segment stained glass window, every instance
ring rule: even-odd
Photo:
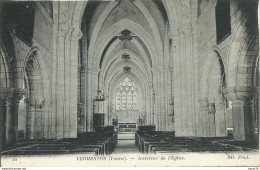
[[[133,81],[127,77],[118,85],[116,95],[116,110],[138,110],[138,96],[137,89]]]

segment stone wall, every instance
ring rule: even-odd
[[[8,39],[3,38],[4,44],[10,48],[13,48],[13,51],[9,51],[6,59],[10,60],[9,70],[13,70],[10,74],[8,77],[12,77],[13,84],[9,84],[6,88],[2,88],[1,99],[5,106],[6,117],[5,124],[9,124],[14,130],[6,128],[6,131],[10,131],[10,132],[6,138],[7,143],[15,143],[17,140],[17,130],[25,130],[26,137],[32,139],[50,138],[49,134],[50,118],[49,120],[50,112],[49,106],[50,100],[50,78],[49,61],[51,57],[52,39],[47,37],[51,37],[52,33],[51,23],[43,12],[45,12],[38,9],[41,7],[34,4],[35,11],[35,15],[34,33],[32,39],[33,40],[31,46],[27,44],[16,36],[16,32],[12,24],[5,27],[7,33],[12,39],[12,41],[4,42]],[[28,62],[33,60],[33,64],[28,69]],[[15,116],[15,119],[9,119],[10,116]],[[29,99],[31,104],[28,103]],[[18,104],[21,99],[22,101]],[[9,108],[11,105],[12,109]]]
[[[231,34],[224,41],[219,44],[216,41],[216,29],[215,8],[217,1],[211,0],[208,5],[202,5],[200,9],[201,13],[197,19],[198,35],[198,45],[199,75],[198,80],[200,84],[199,97],[201,100],[208,101],[200,106],[207,112],[204,115],[203,110],[200,111],[201,123],[202,126],[200,127],[202,136],[212,136],[211,132],[207,132],[203,125],[208,123],[209,119],[204,119],[201,117],[209,116],[210,107],[210,103],[217,103],[212,101],[216,95],[210,96],[211,91],[218,88],[222,97],[218,98],[224,101],[221,105],[222,109],[221,111],[216,108],[215,119],[222,114],[221,122],[215,121],[215,128],[213,127],[216,131],[219,126],[223,126],[221,132],[216,134],[216,136],[226,135],[226,128],[231,128],[238,125],[237,121],[232,121],[232,117],[237,120],[238,118],[236,113],[232,112],[232,107],[228,106],[227,100],[231,99],[224,94],[225,88],[237,86],[242,86],[250,88],[255,85],[251,83],[253,82],[252,74],[247,76],[248,72],[252,72],[258,53],[258,49],[252,47],[256,43],[258,44],[256,27],[257,29],[257,22],[255,16],[256,12],[254,7],[239,1],[230,0]],[[211,87],[207,87],[214,79],[214,75],[221,71],[224,76],[222,83]],[[218,61],[220,61],[220,66],[216,67],[211,64]],[[211,59],[213,50],[217,55]],[[247,56],[249,50],[251,55]],[[234,127],[234,131],[236,131],[236,127]],[[243,119],[241,124],[244,124]],[[252,0],[251,5],[254,3]],[[216,61],[212,62],[212,60]]]
[[[38,3],[36,2],[34,22],[34,39],[43,47],[48,51],[50,52],[52,49],[52,33],[53,35],[52,29],[53,21],[52,19],[42,6],[41,3]],[[48,57],[50,57],[49,55]]]

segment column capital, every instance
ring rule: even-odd
[[[240,100],[253,98],[257,98],[258,92],[258,90],[256,86],[239,86],[235,87],[228,87],[224,89],[223,90],[225,95],[228,99],[232,101],[233,100]]]
[[[82,33],[80,28],[78,28],[67,26],[64,27],[64,25],[60,26],[59,27],[59,28],[53,32],[55,33],[59,36],[57,37],[62,37],[68,39],[66,38],[77,41],[83,36],[83,33]]]
[[[21,100],[26,93],[26,90],[24,89],[15,89],[14,93],[14,97],[18,100]]]
[[[10,99],[14,100],[13,99],[19,103],[19,99],[20,101],[25,93],[25,90],[24,89],[10,88],[0,88],[0,92],[2,99],[7,100],[12,100]]]
[[[217,107],[224,107],[225,105],[225,99],[223,98],[219,98],[215,99],[215,102],[214,102]]]
[[[200,111],[204,112],[209,113],[209,102],[207,98],[201,98],[199,99],[200,107]]]
[[[8,96],[11,97],[13,96],[15,90],[13,89],[15,88],[2,88],[4,87],[0,88],[0,92],[2,93],[0,93],[3,99]]]
[[[196,22],[188,21],[189,20],[185,21],[180,25],[178,29],[177,29],[181,37],[187,37],[191,34],[193,29],[192,25],[195,24],[196,24]]]
[[[44,106],[45,102],[45,98],[44,97],[40,97],[36,102],[35,104],[38,109],[42,109]]]
[[[224,89],[224,93],[228,100],[230,100],[232,103],[232,105],[253,105],[255,100],[258,96],[258,91],[259,89],[255,86],[250,86],[244,87],[241,86],[237,87],[229,87]]]
[[[54,31],[54,35],[56,33],[58,36],[59,37],[65,38],[68,33],[69,29],[69,28],[60,27],[59,29],[58,27],[58,29]]]
[[[36,103],[33,99],[29,98],[25,98],[24,101],[27,105],[27,106],[31,106],[32,107],[36,105]]]
[[[15,104],[18,108],[21,98],[18,98],[14,97],[13,100],[13,104]]]
[[[183,26],[179,26],[177,29],[177,32],[179,36],[179,38],[181,38],[185,37],[185,31]]]
[[[82,33],[80,28],[76,28],[74,26],[71,32],[71,39],[77,41],[81,38],[83,37],[83,33]]]
[[[4,100],[4,101],[7,107],[12,105],[11,104],[11,103],[13,99],[13,96],[5,96],[1,98]]]
[[[81,72],[85,72],[86,70],[86,66],[82,65],[78,66],[78,71]]]
[[[231,99],[232,105],[253,105],[255,100],[255,97],[251,96],[245,96],[241,98]]]
[[[84,41],[88,39],[87,35],[85,35],[82,33],[81,39],[84,40]]]

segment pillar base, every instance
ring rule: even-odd
[[[239,141],[244,141],[248,143],[250,143],[254,142],[254,136],[255,130],[254,130],[258,125],[255,124],[257,116],[255,115],[257,114],[255,110],[255,102],[254,102],[257,96],[257,87],[229,87],[224,90],[228,100],[232,102],[232,112],[233,126],[234,132],[233,136],[234,140]]]

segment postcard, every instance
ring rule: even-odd
[[[13,1],[5,0],[0,2],[0,112],[1,166],[7,170],[26,170],[26,167],[201,167],[233,167],[244,166],[257,170],[260,164],[259,147],[259,53],[258,0],[89,0],[67,1]],[[19,169],[7,169],[15,167]]]

